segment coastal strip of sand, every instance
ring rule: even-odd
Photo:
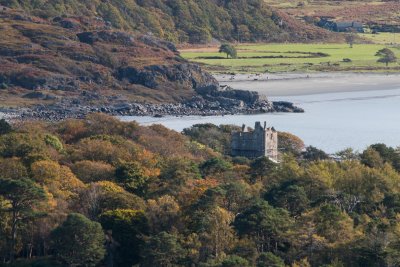
[[[215,75],[216,79],[223,85],[228,85],[235,89],[256,91],[269,97],[290,96],[306,95],[345,92],[383,90],[400,89],[400,74],[386,74],[364,73],[291,73],[287,74],[251,74],[223,75]]]

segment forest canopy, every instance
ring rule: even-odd
[[[0,130],[0,258],[1,266],[140,266],[337,266],[395,266],[399,263],[400,213],[400,158],[398,149],[381,144],[373,144],[359,154],[349,149],[341,151],[333,158],[317,148],[304,146],[301,139],[288,133],[279,133],[284,137],[279,164],[264,157],[254,159],[230,158],[228,145],[231,131],[237,130],[237,126],[200,124],[187,129],[181,134],[159,125],[145,127],[133,122],[122,122],[106,115],[94,114],[80,120],[71,119],[56,123],[28,122],[9,124],[2,120]]]

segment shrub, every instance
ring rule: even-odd
[[[4,83],[0,83],[0,89],[7,89],[8,87],[8,85],[7,84],[3,82]]]
[[[75,163],[72,167],[72,170],[77,177],[84,182],[87,183],[99,181],[110,181],[114,179],[115,175],[115,168],[111,165],[107,163],[96,161],[83,160]]]
[[[56,136],[48,134],[47,134],[44,139],[45,143],[60,152],[61,151],[64,149],[63,146],[63,145],[60,140]]]
[[[11,126],[5,119],[1,119],[0,122],[0,135],[6,134],[11,132],[12,131],[12,127]]]

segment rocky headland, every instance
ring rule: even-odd
[[[304,112],[304,110],[294,105],[290,102],[282,101],[268,101],[265,97],[261,97],[258,93],[249,91],[231,90],[225,91],[213,92],[213,94],[208,94],[195,96],[189,100],[181,103],[165,103],[161,104],[128,102],[122,100],[114,97],[107,99],[108,104],[90,104],[90,99],[98,99],[99,97],[86,92],[82,93],[82,97],[74,99],[66,98],[49,105],[40,104],[27,108],[0,108],[0,114],[9,118],[25,120],[42,120],[57,121],[69,118],[82,118],[91,113],[104,113],[117,116],[153,116],[157,117],[166,116],[187,116],[196,115],[207,116],[237,114],[252,114],[272,112]],[[47,98],[46,94],[40,97]]]
[[[303,110],[287,102],[271,102],[256,92],[235,90],[227,86],[220,86],[216,79],[197,65],[190,63],[181,57],[173,43],[158,39],[151,35],[115,30],[105,21],[100,18],[60,17],[45,19],[27,15],[16,10],[1,8],[0,13],[0,36],[5,37],[0,39],[0,112],[23,119],[60,120],[66,118],[80,118],[91,112],[102,112],[114,115],[159,116],[170,115],[200,115],[247,114],[266,112],[302,112]]]

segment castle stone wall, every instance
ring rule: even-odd
[[[245,131],[245,126],[242,127],[242,131],[232,133],[231,150],[232,156],[240,156],[250,158],[255,158],[265,156],[273,160],[277,161],[278,155],[277,143],[278,141],[277,132],[272,128],[266,128],[266,123],[264,123],[264,127],[262,127],[260,122],[256,122],[254,130],[249,132]]]

